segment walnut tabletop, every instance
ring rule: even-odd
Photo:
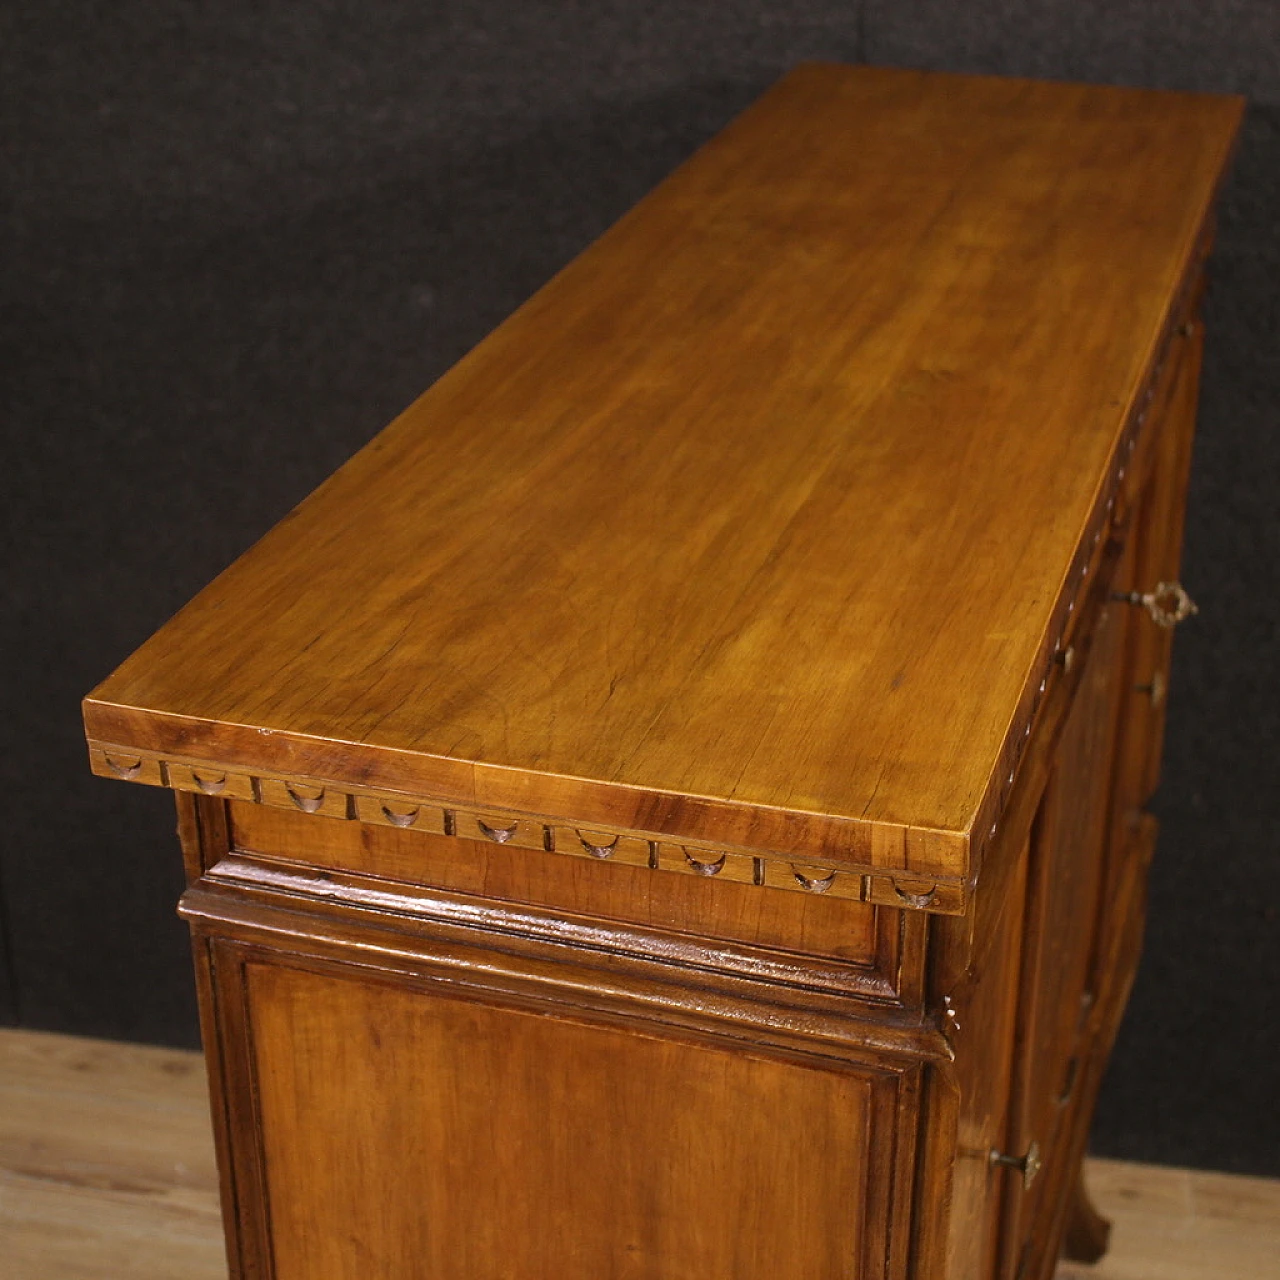
[[[794,71],[542,289],[101,684],[83,706],[99,773],[356,817],[371,796],[393,822],[434,803],[445,834],[457,807],[488,816],[489,830],[547,847],[556,829],[669,839],[737,854],[778,853],[829,867],[894,869],[963,888],[971,883],[1041,697],[1057,676],[1101,532],[1123,498],[1125,456],[1190,278],[1242,106],[1231,98],[812,65]]]

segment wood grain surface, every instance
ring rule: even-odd
[[[924,875],[965,877],[978,816],[985,825],[1036,684],[1052,658],[1054,610],[1100,513],[1123,431],[1140,409],[1242,110],[1238,99],[814,65],[795,71],[543,289],[102,684],[84,704],[88,736],[104,744],[238,770],[439,797],[443,801],[802,854],[873,858]]]
[[[873,1110],[873,1077],[860,1071],[832,1072],[617,1030],[604,1033],[573,1021],[445,999],[429,1001],[386,985],[328,979],[280,965],[253,965],[248,969],[271,1225],[273,1275],[280,1280],[362,1280],[370,1276],[547,1277],[772,1280],[783,1273],[847,1280],[882,1274],[883,1224],[868,1224],[867,1179],[887,1176],[895,1134]]]

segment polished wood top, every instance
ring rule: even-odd
[[[605,826],[961,877],[1054,642],[1050,627],[1091,530],[1192,261],[1241,113],[1235,98],[813,65],[793,72],[547,285],[117,670],[84,703],[89,738],[120,748]]]

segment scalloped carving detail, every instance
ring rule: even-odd
[[[575,828],[575,833],[585,851],[595,859],[606,860],[612,857],[619,843],[620,837],[616,834],[609,843],[601,845],[594,844],[586,839],[579,830]]]
[[[316,795],[307,795],[297,790],[293,784],[285,782],[284,787],[293,804],[301,811],[307,813],[316,813],[323,805],[327,789],[326,787],[320,787]]]
[[[830,890],[835,881],[837,873],[834,869],[824,877],[807,877],[793,866],[791,870],[794,877],[804,891],[822,895]]]
[[[393,810],[383,802],[380,806],[384,818],[391,824],[397,827],[404,828],[412,827],[417,821],[421,813],[422,806],[417,806],[407,813],[399,813]]]
[[[116,776],[124,780],[132,780],[139,776],[142,770],[144,761],[141,757],[128,764],[119,762],[110,755],[104,752],[103,757],[107,765]]]
[[[900,900],[906,905],[916,909],[925,909],[933,902],[937,894],[937,885],[923,892],[914,892],[907,890],[895,883],[894,890]]]
[[[460,839],[483,839],[530,853],[591,857],[595,860],[667,873],[696,875],[710,879],[727,872],[726,879],[764,889],[821,894],[831,892],[833,898],[952,914],[963,913],[968,893],[959,882],[936,882],[925,892],[919,875],[887,873],[882,867],[852,865],[814,875],[804,872],[818,869],[784,855],[685,846],[657,833],[596,831],[589,826],[575,827],[561,819],[511,813],[509,825],[499,825],[497,812],[488,817],[454,810],[447,802],[423,798],[348,792],[346,787],[316,779],[289,779],[274,775],[256,775],[187,760],[169,761],[147,753],[90,742],[94,768],[99,775],[245,802],[358,821],[362,804],[378,806],[364,820],[374,817],[400,829],[417,828]],[[751,859],[749,877],[734,862],[745,855]],[[659,855],[664,848],[678,856]]]
[[[713,877],[719,874],[724,868],[727,858],[726,853],[721,852],[719,858],[712,861],[702,861],[695,858],[691,855],[687,848],[681,846],[682,852],[687,863],[696,874],[706,877]]]
[[[518,820],[507,827],[501,827],[491,826],[482,819],[477,818],[476,822],[479,830],[487,839],[496,843],[505,844],[517,833],[519,826]]]

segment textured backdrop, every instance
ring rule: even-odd
[[[1185,578],[1203,610],[1179,635],[1147,953],[1099,1110],[1094,1149],[1107,1154],[1280,1174],[1278,928],[1268,879],[1277,867],[1277,581],[1280,475],[1280,8],[1270,0],[1037,0],[958,4],[953,0],[766,0],[422,3],[49,1],[0,13],[0,129],[4,130],[5,262],[0,330],[6,433],[5,798],[0,1016],[34,1026],[186,1044],[196,1037],[185,933],[172,912],[181,885],[169,796],[91,779],[82,747],[77,700],[125,654],[656,181],[794,62],[811,57],[1246,92],[1253,103],[1214,258],[1201,430],[1189,509]]]

